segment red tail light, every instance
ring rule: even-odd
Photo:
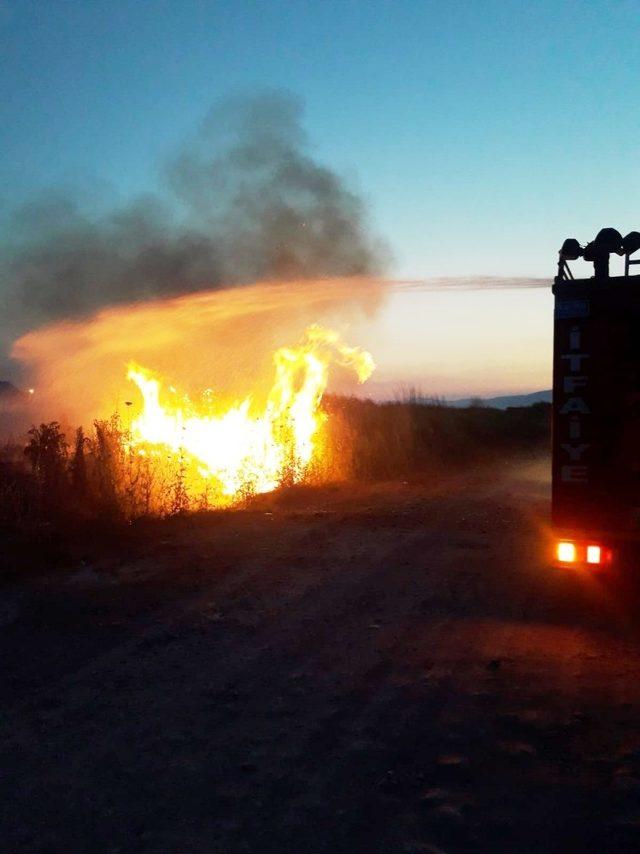
[[[591,544],[587,546],[586,553],[586,560],[588,564],[592,564],[597,565],[601,564],[602,560],[602,550],[600,546]]]
[[[555,541],[554,551],[555,561],[559,564],[564,565],[589,566],[594,567],[612,563],[612,551],[596,542],[582,541],[567,539]]]

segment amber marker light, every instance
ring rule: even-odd
[[[574,543],[565,541],[559,541],[556,546],[556,556],[558,561],[562,563],[575,563],[577,559],[577,551]]]

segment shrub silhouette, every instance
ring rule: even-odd
[[[68,448],[65,437],[58,422],[50,422],[30,429],[28,434],[30,438],[24,452],[30,464],[36,485],[40,512],[46,515],[57,515],[62,509],[68,496],[68,474],[67,470]]]

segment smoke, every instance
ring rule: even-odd
[[[34,326],[57,319],[85,315],[106,306],[250,282],[367,275],[381,270],[386,252],[368,233],[363,203],[337,175],[311,158],[302,124],[302,103],[288,93],[272,92],[248,98],[227,100],[212,110],[200,130],[164,170],[162,192],[134,199],[124,206],[105,211],[94,198],[90,209],[68,193],[53,192],[22,207],[13,216],[0,260],[0,341],[5,349],[17,335]]]

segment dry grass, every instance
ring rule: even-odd
[[[538,452],[547,448],[550,441],[550,406],[544,403],[524,408],[501,410],[483,407],[451,408],[438,401],[407,400],[381,404],[356,399],[326,398],[325,406],[330,415],[328,444],[329,456],[334,455],[349,478],[369,480],[384,480],[472,465],[510,454],[531,451]]]
[[[79,429],[72,435],[65,435],[57,422],[31,428],[25,443],[6,444],[0,453],[0,526],[7,535],[36,542],[43,532],[73,532],[80,526],[119,526],[143,517],[174,515],[189,510],[209,510],[215,503],[205,489],[194,496],[188,489],[188,462],[178,456],[160,466],[152,458],[139,456],[127,449],[127,436],[117,418],[95,422],[89,436]],[[338,480],[391,480],[475,465],[527,450],[537,452],[549,445],[550,406],[544,404],[503,411],[479,407],[454,410],[437,402],[412,399],[384,404],[338,397],[327,397],[323,404],[329,417],[324,430],[322,454],[307,476],[311,483],[325,483]]]

